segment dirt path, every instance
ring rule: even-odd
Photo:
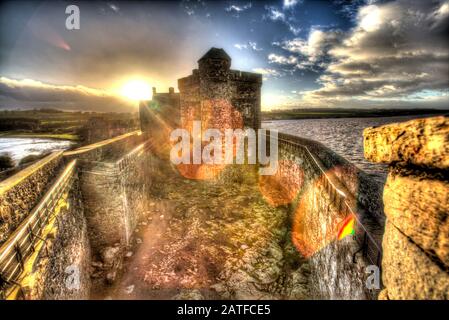
[[[268,205],[260,194],[255,179],[250,175],[238,183],[226,184],[212,184],[208,182],[185,179],[180,175],[161,172],[160,177],[156,177],[151,191],[153,198],[148,215],[138,226],[134,236],[134,243],[125,259],[121,274],[112,286],[104,286],[95,297],[105,299],[213,299],[228,298],[244,299],[284,298],[290,295],[291,287],[292,272],[301,272],[299,280],[304,288],[298,296],[306,296],[307,267],[289,243],[288,220],[285,208],[273,208]]]

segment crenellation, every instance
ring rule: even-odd
[[[230,70],[230,79],[234,81],[249,82],[253,83],[253,82],[262,84],[262,75],[260,74],[248,72],[237,70]]]

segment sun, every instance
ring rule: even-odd
[[[150,84],[145,81],[141,80],[130,80],[123,85],[120,92],[122,96],[123,96],[131,100],[147,100],[151,99],[151,93]]]

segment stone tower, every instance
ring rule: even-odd
[[[260,128],[261,91],[262,77],[260,74],[231,70],[231,59],[227,53],[222,49],[216,48],[211,48],[207,53],[198,60],[198,69],[194,69],[191,75],[184,78],[178,79],[178,86],[180,93],[181,119],[181,123],[185,122],[187,118],[190,120],[199,120],[204,123],[211,119],[206,119],[207,115],[212,119],[208,126],[212,126],[211,122],[220,128],[231,126],[238,127],[237,123],[241,122],[242,126],[256,129]]]
[[[161,125],[163,125],[171,128],[172,130],[179,127],[180,109],[180,97],[179,93],[175,93],[174,88],[170,87],[168,92],[161,93],[157,92],[155,86],[151,89],[153,90],[152,100],[146,101],[141,101],[139,105],[139,109],[141,129],[143,132],[147,133],[152,130],[158,130]]]

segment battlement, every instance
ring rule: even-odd
[[[178,88],[185,88],[190,87],[196,84],[199,84],[199,74],[198,69],[194,69],[192,75],[178,79]]]
[[[262,75],[257,73],[248,72],[237,70],[230,70],[230,79],[234,81],[251,82],[260,83],[261,85],[262,81]]]
[[[172,96],[179,96],[179,93],[176,93],[174,88],[173,87],[169,87],[168,89],[168,93],[166,92],[161,93],[157,91],[156,87],[152,87],[152,90],[153,100],[156,99],[163,97]]]
[[[180,92],[177,93],[173,87],[169,87],[168,92],[159,93],[154,86],[152,89],[152,100],[142,101],[139,106],[141,129],[143,132],[147,132],[152,129],[156,130],[160,124],[158,117],[161,117],[167,121],[167,124],[173,127],[177,127],[179,123],[180,101]]]

